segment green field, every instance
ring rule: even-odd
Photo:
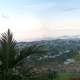
[[[70,78],[79,77],[80,75],[80,73],[74,73],[70,72],[72,73],[68,72],[61,72],[63,73],[58,73],[57,77],[55,77],[57,78],[52,80],[69,80]]]

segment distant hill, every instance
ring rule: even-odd
[[[17,42],[17,48],[18,46],[21,50],[21,48],[30,46],[35,44],[40,45],[44,45],[48,47],[49,51],[47,54],[41,54],[41,57],[40,55],[38,56],[37,54],[36,60],[41,61],[42,62],[43,60],[43,63],[53,62],[63,64],[67,63],[66,64],[74,63],[72,62],[67,62],[68,59],[72,59],[70,60],[74,59],[74,57],[80,53],[80,38],[76,36],[72,37],[74,38],[70,37],[57,39],[45,40],[36,41],[28,42]],[[35,57],[34,55],[33,57]]]

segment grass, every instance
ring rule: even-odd
[[[68,80],[75,75],[73,74],[75,73],[64,72],[63,73],[59,73],[57,78],[53,80]]]

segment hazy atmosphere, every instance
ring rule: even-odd
[[[80,0],[0,0],[0,80],[80,80]]]
[[[71,36],[74,35],[80,35],[80,0],[0,0],[0,35],[3,31],[4,33],[9,27],[14,34],[15,38],[15,39],[19,41],[34,40],[40,39],[51,38],[67,35]]]

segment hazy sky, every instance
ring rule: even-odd
[[[80,0],[0,0],[0,34],[5,31],[6,31],[9,27],[14,34],[15,38],[16,39],[20,41],[41,39],[44,38],[57,37],[65,35],[80,35]]]

